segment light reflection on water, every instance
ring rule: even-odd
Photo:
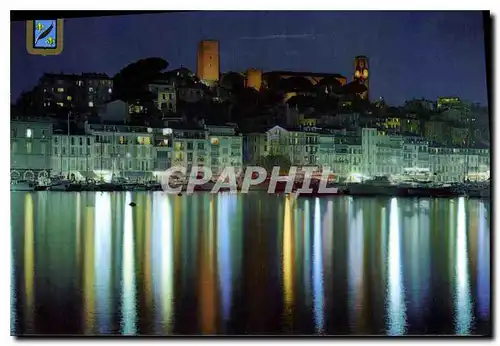
[[[268,334],[285,333],[308,334],[490,334],[490,255],[489,204],[483,201],[434,199],[368,199],[364,198],[298,199],[254,193],[246,195],[221,194],[217,195],[169,196],[162,193],[83,193],[69,194],[47,193],[12,193],[12,329],[14,334],[157,334]]]

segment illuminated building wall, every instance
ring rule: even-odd
[[[51,140],[53,129],[53,125],[48,121],[41,120],[39,121],[11,121],[11,133],[10,137],[11,141],[11,168],[17,172],[18,177],[15,177],[13,172],[13,178],[18,179],[25,179],[30,180],[36,177],[39,171],[49,169],[50,163]]]
[[[342,85],[347,84],[347,78],[339,74],[323,73],[298,72],[289,71],[271,71],[263,73],[262,80],[264,85],[269,86],[269,81],[274,78],[286,79],[294,77],[301,77],[306,79],[310,81],[312,85],[317,85],[323,78],[330,77],[334,77]]]
[[[356,58],[355,56],[355,61],[354,80],[364,85],[369,89],[369,67],[368,58],[365,56],[357,56]],[[360,95],[362,99],[368,99],[369,95],[368,90]]]
[[[461,104],[461,102],[460,98],[456,97],[439,97],[437,101],[437,109],[450,108],[452,108]]]
[[[260,70],[254,69],[250,69],[247,71],[246,82],[246,87],[249,88],[253,88],[258,91],[261,89],[262,83],[262,71]]]
[[[212,85],[219,81],[219,45],[218,41],[212,40],[206,40],[200,42],[198,47],[197,70],[197,74],[198,78],[207,84]]]

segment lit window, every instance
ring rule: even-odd
[[[57,92],[64,92],[64,88],[57,88]]]
[[[88,103],[89,107],[93,107],[94,105],[95,104],[91,101]]]
[[[89,87],[89,92],[93,92],[94,91],[93,87]]]
[[[112,88],[109,88],[108,91],[111,95],[112,92]]]
[[[67,98],[68,101],[71,101],[72,99],[72,97],[68,95]]]
[[[28,128],[26,131],[26,137],[28,138],[32,138],[32,130]]]
[[[165,146],[168,146],[168,139],[164,139],[163,142]]]
[[[172,129],[170,128],[164,128],[162,131],[163,135],[167,135],[172,134]]]
[[[57,102],[57,105],[61,107],[62,107],[65,105],[61,102]]]
[[[216,138],[211,138],[211,144],[213,145],[217,145],[219,144],[219,140]]]

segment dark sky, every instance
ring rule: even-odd
[[[487,104],[484,44],[481,12],[321,12],[198,12],[170,13],[67,19],[64,25],[64,52],[59,56],[30,56],[26,50],[24,21],[11,23],[11,100],[16,99],[22,90],[30,89],[44,72],[63,72],[67,73],[102,72],[113,75],[128,63],[151,56],[164,57],[170,64],[169,68],[176,68],[182,65],[196,71],[196,50],[198,41],[205,39],[216,39],[220,41],[221,71],[243,71],[250,67],[266,70],[285,70],[339,73],[352,80],[353,56],[366,54],[370,59],[371,69],[370,94],[372,100],[382,96],[390,103],[397,105],[412,97],[434,99],[440,96],[456,95],[470,101]]]

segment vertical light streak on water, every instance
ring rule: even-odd
[[[458,201],[457,224],[456,261],[457,259],[455,273],[456,280],[455,311],[455,320],[456,334],[461,335],[465,335],[469,334],[472,321],[472,305],[470,292],[468,266],[468,254],[467,243],[466,222],[465,199],[461,196]]]
[[[291,208],[289,198],[285,198],[283,240],[283,276],[284,298],[284,318],[288,326],[291,326],[292,312],[292,306],[294,297],[293,290],[293,250],[293,234],[291,222]]]
[[[331,200],[327,202],[327,205],[323,220],[323,249],[323,256],[324,260],[323,265],[323,269],[324,273],[332,273],[333,269],[333,242],[334,226],[334,222],[333,203]],[[324,280],[325,284],[327,280]]]
[[[311,270],[310,266],[311,260],[310,248],[311,250],[310,241],[310,207],[309,200],[306,199],[304,203],[304,215],[303,219],[304,239],[304,251],[303,260],[304,272],[303,276],[304,284],[304,291],[306,306],[309,306],[310,302],[311,292]]]
[[[314,298],[314,317],[317,333],[322,333],[324,325],[323,306],[324,301],[323,282],[323,269],[322,246],[321,223],[320,203],[319,198],[315,198],[314,232],[313,264],[313,272]]]
[[[449,258],[447,259],[448,265],[449,278],[451,279],[455,276],[454,272],[456,264],[456,254],[455,250],[456,244],[456,227],[455,223],[456,219],[455,214],[455,210],[456,204],[455,206],[454,200],[449,200],[449,219],[448,224],[449,228],[448,235],[448,248]],[[456,293],[453,290],[453,285],[450,285],[449,288],[451,297]]]
[[[478,250],[477,287],[477,295],[478,309],[480,317],[486,320],[488,320],[490,316],[489,305],[490,307],[490,236],[488,230],[487,231],[485,206],[484,202],[480,202],[479,209],[479,215]]]
[[[161,309],[163,324],[163,334],[169,334],[172,329],[173,303],[173,295],[174,289],[173,285],[174,281],[173,252],[173,239],[172,220],[170,200],[168,195],[166,195],[161,197],[161,213],[159,214],[161,225],[161,236],[160,240],[161,248],[161,284],[162,290],[161,305]]]
[[[126,193],[124,208],[124,229],[122,257],[122,278],[121,287],[122,291],[121,298],[121,334],[126,335],[135,335],[137,331],[136,328],[136,294],[135,290],[136,284],[134,258],[134,241],[133,226],[132,209],[129,205],[131,202],[131,192]]]
[[[361,317],[363,309],[363,287],[364,281],[363,264],[364,260],[363,215],[362,211],[359,209],[354,217],[353,213],[353,206],[350,202],[348,209],[348,221],[349,225],[348,234],[348,256],[349,260],[348,265],[348,278],[349,296],[348,300],[349,310],[349,323],[351,328],[355,331],[359,332],[360,323],[359,325],[357,320]]]
[[[201,254],[201,272],[199,280],[199,291],[201,303],[201,311],[200,315],[201,321],[201,330],[202,334],[214,334],[216,330],[215,317],[216,319],[216,294],[214,264],[215,259],[213,254],[214,242],[214,232],[216,220],[214,199],[210,197],[209,208],[209,214],[208,235],[202,236],[202,241],[201,245],[202,249]]]
[[[31,193],[26,193],[25,197],[24,206],[24,278],[25,308],[24,314],[25,316],[25,329],[27,334],[35,332],[34,319],[34,311],[35,307],[34,302],[35,298],[34,289],[35,264],[34,263],[35,256],[34,249],[34,211],[33,198]]]
[[[76,198],[76,224],[75,245],[76,267],[76,271],[80,271],[80,267],[81,245],[81,193],[77,193]]]
[[[398,202],[396,198],[392,198],[390,210],[389,241],[388,272],[388,304],[387,302],[388,328],[387,333],[390,335],[404,335],[406,328],[406,308],[404,300],[404,288],[402,282],[401,264],[400,243],[399,214]]]
[[[152,311],[152,270],[151,266],[152,260],[152,237],[151,202],[151,195],[146,195],[145,220],[145,231],[144,254],[144,279],[145,301],[147,311]]]
[[[380,236],[381,242],[380,246],[381,256],[381,264],[380,262],[381,274],[382,282],[386,280],[387,279],[386,274],[387,274],[386,270],[387,256],[387,211],[386,207],[382,207],[381,210],[381,238]]]
[[[83,282],[83,312],[84,334],[95,334],[95,289],[94,291],[95,283],[94,258],[94,237],[95,227],[94,229],[95,210],[95,206],[88,206],[86,210],[84,247]]]
[[[225,321],[229,320],[232,296],[232,281],[231,258],[231,245],[230,222],[230,210],[229,199],[236,196],[220,195],[218,199],[218,221],[217,244],[218,249],[217,254],[219,273],[219,280],[221,296],[222,316]]]
[[[420,286],[419,284],[420,292],[419,307],[423,310],[429,298],[429,294],[431,278],[430,251],[431,247],[430,238],[430,220],[429,215],[430,205],[429,201],[422,201],[422,207],[419,218],[419,242],[418,253],[415,260],[420,262],[420,269],[419,274]],[[421,316],[422,319],[425,316]]]
[[[406,233],[406,237],[410,237],[410,249],[409,265],[411,269],[409,270],[410,278],[409,282],[411,286],[408,290],[411,306],[410,311],[416,314],[418,319],[422,316],[421,305],[421,278],[420,274],[421,264],[421,257],[423,260],[424,254],[421,252],[426,250],[419,247],[419,239],[423,230],[419,226],[419,218],[418,205],[412,209],[416,210],[411,217],[411,225]]]
[[[95,308],[97,319],[97,325],[98,333],[111,333],[111,321],[112,313],[110,305],[111,299],[111,250],[111,228],[112,224],[111,217],[111,202],[109,193],[96,195],[94,229],[95,229],[94,246],[95,251],[94,262],[95,284],[94,288],[95,290],[96,304]]]

